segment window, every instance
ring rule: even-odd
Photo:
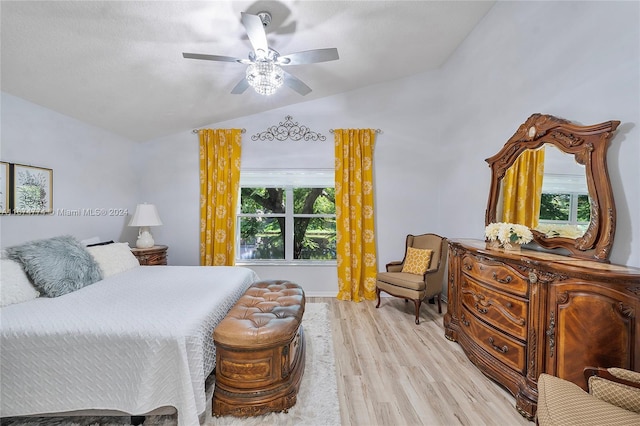
[[[543,193],[541,197],[540,221],[545,222],[579,224],[588,224],[590,220],[590,202],[587,194],[567,193],[557,193],[551,194],[547,193]]]
[[[335,192],[333,180],[333,171],[317,171],[242,171],[241,176],[241,186],[237,219],[236,252],[237,262],[247,261],[256,262],[272,261],[293,262],[332,261],[336,260],[336,233]]]
[[[577,238],[583,235],[587,229],[590,221],[591,208],[585,175],[569,174],[564,175],[556,174],[544,174],[540,208],[539,223],[536,229],[550,237],[560,237]]]

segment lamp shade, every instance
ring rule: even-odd
[[[157,226],[162,225],[156,206],[152,204],[148,204],[138,204],[136,208],[135,212],[130,222],[129,221],[129,226],[136,226],[140,227]]]

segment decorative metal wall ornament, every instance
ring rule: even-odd
[[[298,122],[293,122],[292,116],[285,116],[285,121],[269,127],[264,131],[251,136],[251,139],[255,141],[259,140],[262,141],[268,140],[269,141],[275,140],[282,141],[289,139],[296,141],[304,140],[307,141],[325,141],[326,137],[319,133],[311,131],[307,126],[299,125]]]

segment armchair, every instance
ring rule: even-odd
[[[587,367],[584,372],[589,384],[589,394],[573,383],[548,374],[540,374],[538,381],[538,405],[536,415],[536,424],[543,426],[561,426],[632,425],[640,425],[640,373],[619,368],[597,368]]]
[[[404,260],[391,262],[386,265],[386,272],[377,273],[376,292],[378,301],[376,307],[380,306],[382,291],[396,297],[413,300],[415,307],[415,323],[419,325],[419,310],[424,299],[435,298],[438,304],[438,313],[442,312],[440,297],[447,257],[447,239],[432,233],[416,235],[407,235]]]

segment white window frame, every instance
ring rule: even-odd
[[[309,259],[293,259],[294,227],[294,219],[301,217],[322,217],[335,218],[336,214],[294,214],[293,197],[293,189],[301,187],[308,188],[326,188],[335,186],[334,169],[252,169],[241,171],[240,188],[281,188],[285,189],[285,237],[285,259],[238,259],[240,244],[240,217],[270,217],[274,218],[281,217],[280,213],[262,214],[250,214],[240,213],[241,198],[239,193],[236,217],[236,231],[235,240],[236,254],[235,265],[283,265],[287,264],[294,265],[336,265],[336,259],[321,260]]]

